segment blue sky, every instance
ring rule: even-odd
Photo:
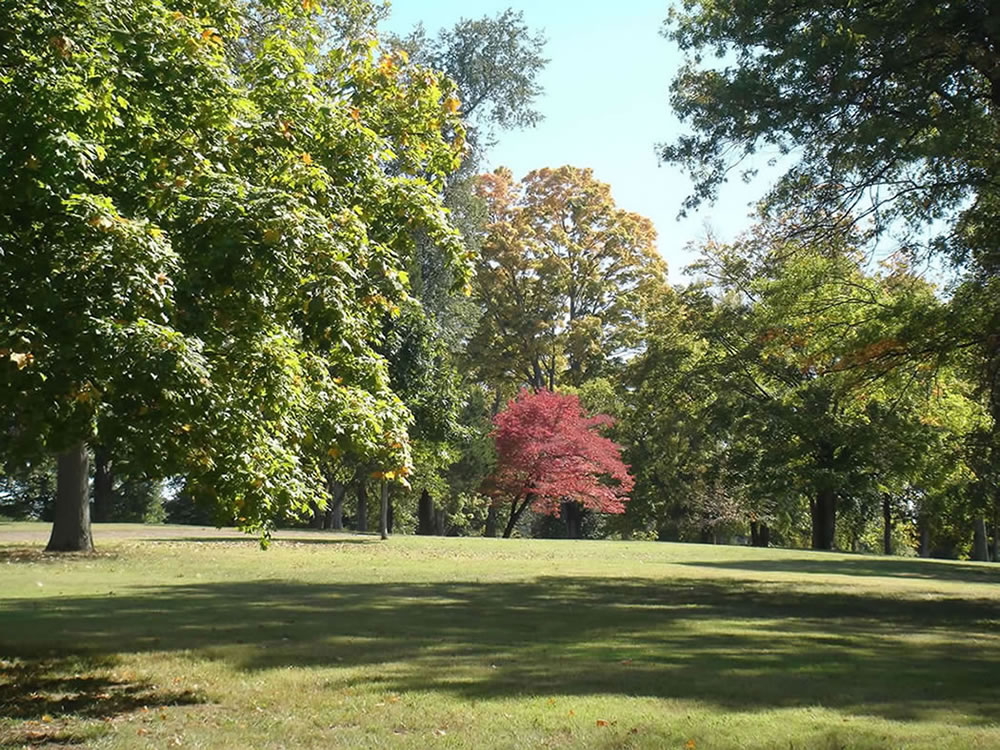
[[[671,113],[668,98],[669,82],[682,60],[679,51],[659,33],[670,3],[663,0],[623,0],[619,2],[548,0],[529,4],[512,0],[394,0],[386,28],[403,33],[421,20],[430,34],[461,19],[497,14],[508,7],[523,11],[528,26],[543,30],[548,40],[546,55],[550,61],[540,80],[546,91],[537,106],[546,119],[534,129],[503,134],[490,155],[490,166],[508,165],[518,178],[535,168],[567,164],[593,168],[597,178],[611,185],[617,205],[651,218],[659,231],[659,250],[668,263],[672,283],[682,282],[681,269],[697,257],[686,245],[704,238],[708,226],[719,240],[731,239],[748,225],[748,203],[758,198],[767,187],[762,177],[748,186],[739,181],[724,187],[719,202],[677,222],[676,218],[681,202],[690,189],[689,179],[674,166],[659,166],[654,149],[655,143],[669,140],[679,132],[679,124]]]

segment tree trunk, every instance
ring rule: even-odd
[[[930,551],[930,532],[928,519],[922,518],[920,524],[919,557],[924,558],[929,557]]]
[[[485,537],[494,538],[497,536],[498,527],[497,518],[497,507],[491,504],[487,512],[484,534]]]
[[[503,534],[503,538],[510,538],[517,522],[524,511],[533,500],[533,497],[530,493],[519,506],[516,497],[512,502],[510,515]]]
[[[93,492],[94,496],[93,511],[93,521],[98,522],[107,522],[111,516],[113,501],[113,482],[112,463],[110,455],[106,449],[99,447],[95,450],[95,468]]]
[[[93,545],[91,529],[89,495],[89,456],[85,442],[81,441],[57,456],[57,489],[54,510],[54,523],[46,551],[72,551],[93,552]]]
[[[884,555],[893,555],[893,550],[892,537],[893,525],[891,496],[887,493],[883,493],[883,519],[884,523],[883,534]]]
[[[316,502],[310,502],[310,507],[312,511],[312,517],[310,520],[310,528],[319,529],[323,529],[324,521],[325,511],[320,508]]]
[[[989,561],[985,520],[983,517],[977,517],[974,522],[974,537],[972,555],[972,559],[978,561]]]
[[[766,523],[755,521],[751,521],[750,525],[751,537],[751,546],[765,548],[769,546],[769,527]]]
[[[836,495],[832,489],[824,489],[817,492],[815,498],[811,500],[812,548],[820,550],[833,550],[835,539]]]
[[[360,532],[367,532],[367,492],[366,481],[362,474],[357,478],[357,509],[356,530]]]
[[[380,490],[381,497],[380,508],[380,533],[381,539],[385,540],[389,537],[388,522],[388,483],[382,479]]]
[[[330,480],[330,493],[332,497],[332,502],[329,508],[328,513],[329,525],[326,527],[332,530],[343,530],[343,507],[346,490],[346,485],[342,482],[334,480]]]
[[[394,505],[391,493],[388,500],[387,517],[387,528],[390,535],[393,533],[394,525]]]
[[[995,498],[994,510],[993,529],[992,558],[992,562],[1000,562],[1000,488],[998,488]]]
[[[568,501],[561,504],[561,513],[566,526],[567,538],[572,539],[577,539],[581,538],[582,526],[582,509],[578,503],[574,501]]]
[[[434,508],[433,500],[428,490],[424,488],[421,493],[418,503],[418,522],[417,535],[432,535],[435,529]]]

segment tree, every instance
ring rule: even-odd
[[[509,170],[501,169],[480,179],[479,191],[487,206],[489,220],[477,269],[474,294],[484,313],[469,343],[469,356],[481,379],[497,388],[525,385],[551,389],[564,382],[573,385],[620,368],[627,354],[639,345],[650,301],[666,286],[665,265],[655,250],[655,232],[649,220],[614,206],[609,186],[596,180],[590,170],[569,167],[535,170],[516,185]]]
[[[766,147],[796,158],[763,204],[774,214],[789,211],[811,219],[795,228],[799,235],[827,235],[860,226],[869,240],[896,233],[899,246],[910,253],[935,252],[952,262],[961,282],[949,302],[953,324],[942,329],[936,343],[941,352],[976,353],[969,370],[978,378],[981,402],[990,410],[987,475],[997,476],[1000,456],[1000,341],[995,333],[1000,322],[1000,189],[994,176],[1000,171],[1000,11],[995,3],[977,1],[949,3],[895,0],[879,3],[762,0],[687,1],[668,18],[666,33],[690,56],[671,84],[674,110],[694,130],[661,147],[663,160],[683,164],[695,179],[695,190],[685,203],[685,211],[715,197],[719,185],[746,160]],[[1000,483],[992,488],[994,515],[1000,518]],[[708,55],[731,62],[710,65]]]
[[[960,428],[958,414],[969,424],[974,408],[962,401],[961,385],[934,347],[924,348],[919,343],[947,318],[931,287],[909,272],[906,266],[890,267],[884,276],[864,273],[861,254],[842,238],[802,247],[789,242],[759,246],[750,236],[738,248],[708,247],[702,267],[715,278],[724,293],[714,325],[705,332],[725,354],[719,361],[726,393],[739,395],[728,448],[734,464],[749,468],[749,484],[764,494],[808,497],[814,549],[834,548],[838,507],[865,499],[876,502],[879,494],[925,480],[920,470],[941,446],[941,436]],[[949,411],[957,417],[944,421],[934,412]],[[861,518],[868,511],[856,506]]]
[[[529,506],[538,513],[559,514],[563,502],[570,501],[603,513],[623,513],[634,482],[622,460],[620,447],[599,433],[599,429],[610,424],[612,420],[605,415],[585,416],[578,397],[542,390],[536,393],[525,390],[494,419],[497,465],[489,481],[490,493],[498,504],[509,504],[510,511],[503,536],[509,538],[519,518]]]
[[[441,29],[435,38],[429,38],[422,26],[417,26],[410,35],[396,41],[416,61],[443,72],[458,86],[463,114],[467,121],[480,127],[469,130],[472,148],[481,151],[490,145],[496,129],[531,128],[543,118],[534,107],[534,102],[543,92],[536,78],[548,61],[541,55],[546,41],[541,33],[531,33],[523,19],[523,13],[509,8],[493,17],[485,16],[478,19],[462,19],[450,29]],[[477,136],[477,131],[484,128],[486,133]]]
[[[237,55],[226,51],[243,39],[244,4],[233,0],[205,0],[175,12],[152,0],[116,0],[59,6],[31,0],[0,8],[0,248],[0,283],[7,291],[0,313],[0,399],[4,411],[0,450],[12,456],[60,455],[61,479],[50,549],[89,549],[87,444],[95,441],[146,475],[185,474],[189,492],[221,508],[245,528],[263,530],[324,496],[323,466],[332,451],[351,453],[390,471],[408,465],[407,410],[390,389],[386,362],[374,350],[383,315],[406,297],[405,274],[416,230],[425,231],[448,260],[458,284],[464,280],[463,250],[438,198],[444,174],[458,166],[463,129],[451,101],[453,87],[439,75],[379,49],[370,29],[320,54],[311,35],[317,3],[268,3],[283,19]]]

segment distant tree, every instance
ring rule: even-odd
[[[491,384],[552,389],[561,384],[581,385],[585,380],[619,368],[628,354],[640,345],[647,313],[666,284],[666,268],[655,247],[656,233],[650,220],[615,206],[609,186],[595,179],[591,170],[568,166],[533,171],[517,184],[508,169],[481,176],[478,191],[487,204],[488,219],[475,279],[474,295],[484,311],[469,344],[469,357],[482,380]]]
[[[393,40],[416,61],[445,73],[457,85],[463,117],[474,126],[470,130],[470,141],[473,149],[480,153],[490,145],[496,130],[530,127],[541,121],[542,115],[533,105],[543,90],[536,79],[548,61],[542,56],[546,38],[540,33],[531,31],[524,22],[522,13],[508,8],[494,17],[484,16],[477,19],[462,19],[450,29],[441,29],[435,37],[429,37],[420,24],[408,36]]]
[[[497,465],[489,480],[489,490],[497,505],[509,505],[510,510],[503,536],[509,538],[521,515],[529,507],[539,513],[557,515],[565,502],[577,503],[582,507],[605,513],[623,513],[634,482],[621,458],[621,447],[599,433],[599,429],[613,422],[607,415],[585,416],[577,396],[557,394],[545,389],[535,393],[525,390],[494,419]]]

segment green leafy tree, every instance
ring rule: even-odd
[[[757,154],[767,150],[786,155],[792,164],[768,195],[764,205],[775,214],[790,210],[811,219],[798,227],[800,234],[828,235],[858,226],[871,240],[893,232],[900,247],[914,253],[928,251],[953,262],[960,283],[950,300],[952,324],[942,329],[936,343],[941,351],[976,354],[968,369],[978,382],[981,402],[989,409],[992,421],[984,447],[990,467],[985,474],[995,478],[1000,460],[1000,342],[995,335],[1000,321],[1000,192],[995,177],[1000,170],[1000,63],[996,46],[1000,17],[995,3],[887,2],[876,4],[849,1],[792,3],[776,0],[706,2],[687,0],[669,16],[665,32],[689,57],[671,84],[674,109],[691,130],[660,149],[663,159],[688,167],[696,184],[685,210],[716,197],[719,184]],[[992,482],[994,516],[1000,518],[1000,486]]]
[[[0,396],[4,405],[3,452],[13,455],[58,454],[60,482],[50,549],[88,549],[91,545],[87,501],[87,444],[94,440],[149,474],[184,473],[190,493],[220,507],[248,529],[263,529],[323,496],[322,464],[329,450],[351,453],[391,471],[408,466],[407,411],[390,387],[386,362],[374,349],[384,314],[406,298],[406,267],[417,228],[429,234],[463,281],[462,250],[438,199],[443,175],[457,166],[463,134],[445,78],[380,49],[370,33],[320,53],[312,35],[318,3],[261,3],[283,18],[253,42],[250,55],[226,54],[229,47],[243,42],[244,5],[231,0],[207,0],[175,9],[150,0],[79,3],[57,9],[39,0],[0,9],[0,171],[0,284],[10,290],[0,311]]]

